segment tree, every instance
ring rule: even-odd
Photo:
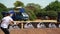
[[[56,19],[58,14],[57,13],[56,11],[47,11],[47,15],[52,19]]]
[[[57,17],[57,12],[53,11],[47,11],[47,15],[51,17]]]
[[[35,20],[36,18],[36,16],[34,12],[33,11],[26,8],[27,9],[25,9],[27,14],[29,15],[29,19],[31,20]]]
[[[3,11],[6,11],[7,13],[8,10],[6,6],[4,4],[0,3],[0,18],[1,20],[2,16],[1,12]]]
[[[41,10],[41,6],[39,4],[29,3],[28,3],[26,7],[27,8],[32,11],[34,12],[32,13],[35,13],[36,17],[37,15],[40,11]]]
[[[41,8],[42,7],[38,4],[30,3],[28,3],[26,7],[29,11],[30,9],[30,15],[31,15],[33,15],[29,17],[32,19],[36,19],[39,12],[40,12]],[[33,14],[31,14],[31,13],[32,13]]]
[[[50,10],[55,11],[60,11],[60,2],[57,0],[54,2],[52,2],[46,7],[45,8],[46,11],[52,11]]]
[[[20,1],[16,1],[14,4],[15,7],[24,6],[24,5],[25,4]]]
[[[0,4],[0,12],[3,11],[7,11],[7,7],[1,3]]]
[[[52,2],[43,9],[43,10],[47,11],[47,15],[51,18],[52,16],[52,18],[56,18],[58,14],[56,13],[60,12],[60,2],[57,0],[53,2]]]

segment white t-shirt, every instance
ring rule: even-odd
[[[6,28],[8,28],[8,26],[11,20],[12,21],[14,20],[9,16],[5,17],[2,19],[1,27]]]

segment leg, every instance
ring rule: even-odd
[[[6,34],[10,34],[8,29],[6,28],[2,28],[1,26],[2,31]]]

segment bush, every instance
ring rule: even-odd
[[[47,11],[48,16],[53,17],[57,17],[57,12],[55,11]]]
[[[35,14],[32,10],[26,10],[26,13],[28,13],[30,21],[31,20],[35,20],[36,19],[36,15]]]
[[[0,12],[0,20],[1,20],[3,16],[2,15]]]

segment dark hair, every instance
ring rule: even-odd
[[[11,13],[6,13],[5,16],[9,16],[10,14]]]

